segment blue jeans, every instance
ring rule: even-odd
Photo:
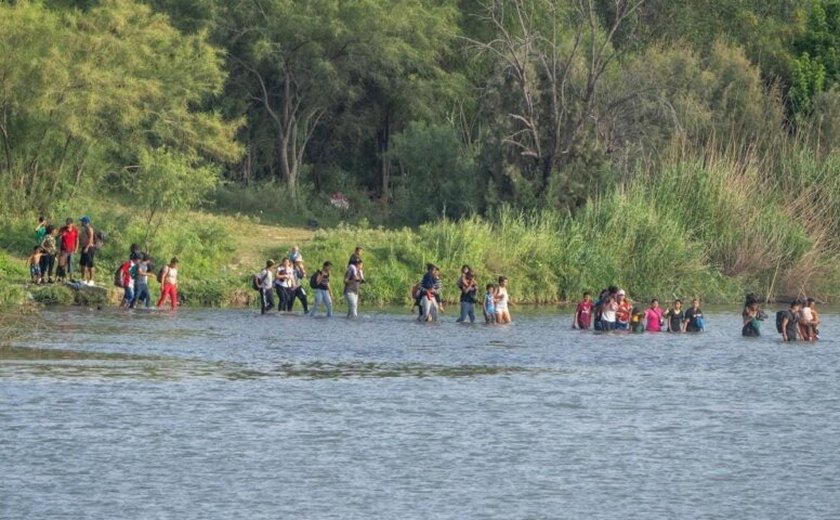
[[[333,303],[329,291],[321,289],[315,289],[315,300],[310,315],[314,317],[321,303],[323,303],[325,307],[327,317],[332,317],[332,311]]]
[[[149,289],[147,283],[138,282],[136,285],[133,298],[130,303],[130,307],[134,308],[138,301],[143,301],[145,308],[150,308],[150,294]]]
[[[471,323],[474,323],[475,321],[474,303],[466,302],[460,302],[460,315],[457,322],[465,322],[468,316]]]
[[[123,301],[126,305],[127,306],[131,307],[134,300],[134,288],[128,287],[127,286],[124,290],[124,296]]]

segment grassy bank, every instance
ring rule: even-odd
[[[187,305],[226,306],[254,304],[248,278],[268,258],[281,259],[293,244],[301,245],[310,272],[329,259],[341,270],[355,245],[364,245],[368,284],[363,288],[366,303],[379,305],[408,303],[408,288],[421,276],[426,262],[434,262],[443,268],[446,299],[457,299],[454,286],[461,264],[471,264],[483,284],[502,274],[510,278],[511,294],[516,301],[543,304],[576,300],[584,290],[595,291],[611,283],[624,287],[637,299],[699,296],[708,302],[724,303],[740,300],[747,291],[773,298],[809,294],[830,302],[840,285],[840,228],[840,161],[831,157],[819,160],[805,154],[786,153],[787,160],[773,164],[741,157],[673,157],[665,166],[645,171],[570,215],[553,212],[522,212],[502,208],[488,218],[472,217],[456,221],[442,220],[411,229],[370,228],[364,222],[314,231],[263,224],[258,218],[217,212],[186,212],[171,215],[153,238],[147,237],[145,223],[134,208],[117,204],[102,209],[96,201],[81,201],[55,209],[53,219],[90,214],[96,226],[109,234],[108,242],[99,255],[99,284],[109,285],[116,265],[125,258],[130,244],[137,241],[160,262],[177,255],[181,261],[181,296]],[[0,241],[0,302],[19,303],[26,300],[24,255],[31,249],[35,214],[10,217]],[[38,301],[66,303],[70,300],[57,289],[46,294],[30,291]]]

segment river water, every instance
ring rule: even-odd
[[[707,315],[707,332],[700,335],[594,335],[570,330],[567,314],[515,311],[513,326],[457,325],[449,314],[441,324],[421,325],[402,312],[371,312],[355,321],[257,315],[247,310],[181,310],[176,313],[69,310],[48,310],[15,345],[0,352],[0,518],[176,518],[180,519],[277,518],[603,518],[840,519],[840,354],[836,314],[824,314],[823,339],[818,345],[782,345],[768,321],[762,339],[741,339],[738,312]]]

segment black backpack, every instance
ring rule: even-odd
[[[317,278],[321,271],[317,271],[311,275],[309,282],[310,288],[315,289],[319,288],[318,287],[318,283]]]
[[[783,333],[783,323],[788,311],[785,310],[781,310],[776,312],[776,328],[778,333]]]
[[[252,279],[251,283],[252,287],[255,291],[260,291],[261,289],[261,281],[259,275],[260,274],[253,274]]]

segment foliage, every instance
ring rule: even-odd
[[[73,304],[75,300],[74,291],[65,285],[57,284],[55,285],[48,285],[37,288],[31,291],[34,300],[39,303],[47,305],[53,305],[68,306]]]
[[[107,171],[119,176],[143,151],[165,145],[188,155],[221,161],[236,160],[240,147],[231,139],[238,123],[227,122],[215,112],[196,109],[211,95],[219,93],[224,80],[219,51],[207,43],[205,34],[183,35],[169,25],[166,18],[131,0],[108,0],[83,12],[49,7],[33,2],[0,3],[0,184],[6,191],[2,197],[17,209],[47,208],[60,197],[71,197],[100,185]]]

